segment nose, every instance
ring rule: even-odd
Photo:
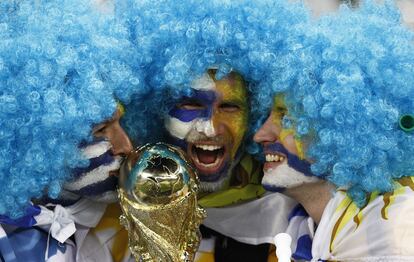
[[[253,138],[253,140],[257,143],[275,142],[278,138],[278,130],[277,126],[273,123],[272,118],[270,115],[268,118],[260,128],[255,134]]]
[[[195,128],[197,132],[202,133],[208,137],[211,137],[209,138],[216,136],[216,132],[213,124],[211,119],[202,119],[204,120],[200,120],[195,123]]]
[[[112,151],[113,155],[118,156],[123,156],[128,154],[132,151],[133,147],[131,142],[128,136],[124,130],[118,122],[113,125],[112,132],[107,136],[110,141],[112,145]]]

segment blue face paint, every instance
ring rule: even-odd
[[[288,163],[288,166],[305,175],[306,176],[315,176],[311,171],[310,167],[311,165],[308,161],[304,160],[302,160],[297,156],[291,153],[280,143],[274,143],[264,146],[264,152],[267,153],[280,153],[286,155]]]
[[[100,195],[106,192],[114,191],[116,188],[118,184],[118,177],[114,176],[108,176],[108,178],[102,181],[97,182],[86,186],[78,190],[70,190],[70,192],[78,195],[85,196],[89,196],[91,197]]]
[[[191,96],[182,98],[181,103],[186,102],[192,103],[193,102],[202,106],[202,108],[198,109],[184,109],[177,106],[170,110],[169,114],[170,116],[178,119],[183,122],[190,122],[198,118],[208,119],[212,117],[213,105],[216,99],[216,95],[214,91],[206,91],[194,90]]]
[[[89,159],[90,162],[88,167],[82,168],[77,168],[73,169],[72,173],[74,178],[79,178],[81,175],[91,171],[96,168],[103,165],[108,165],[112,163],[115,159],[111,151],[109,149],[108,151],[98,157]]]
[[[284,191],[287,188],[281,187],[279,187],[267,184],[262,184],[263,188],[267,191],[272,192],[276,192],[280,193]]]

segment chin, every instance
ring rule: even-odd
[[[265,189],[269,191],[281,192],[287,189],[294,188],[305,184],[314,183],[320,180],[316,177],[311,176],[307,176],[297,171],[291,167],[286,163],[282,163],[274,167],[270,168],[264,171],[264,175],[262,180],[262,184]]]
[[[226,183],[227,179],[227,176],[223,177],[217,181],[213,182],[210,182],[200,181],[200,192],[203,193],[210,193],[218,191],[222,189]]]

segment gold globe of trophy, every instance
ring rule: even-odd
[[[137,261],[193,261],[200,242],[199,226],[206,215],[204,210],[197,205],[198,177],[181,150],[176,147],[161,143],[144,145],[133,151],[122,165],[120,172],[118,193],[123,214],[120,219],[122,224],[126,227],[129,237],[129,248]]]

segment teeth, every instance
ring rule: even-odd
[[[266,154],[265,156],[266,162],[280,162],[284,161],[285,157],[280,155],[272,154]]]
[[[204,145],[198,144],[200,145],[195,145],[196,148],[199,148],[203,150],[212,151],[217,150],[222,148],[222,146],[210,145]]]

